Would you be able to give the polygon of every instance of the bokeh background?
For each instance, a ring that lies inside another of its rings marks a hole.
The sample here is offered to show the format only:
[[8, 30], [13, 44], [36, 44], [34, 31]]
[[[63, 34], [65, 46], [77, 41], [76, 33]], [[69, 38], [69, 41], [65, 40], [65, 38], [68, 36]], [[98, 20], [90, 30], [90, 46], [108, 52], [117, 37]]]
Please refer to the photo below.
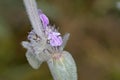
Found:
[[[38, 4], [38, 7], [43, 10], [44, 13], [49, 17], [51, 24], [55, 24], [58, 28], [59, 26], [59, 31], [63, 34], [67, 32], [69, 32], [71, 35], [67, 45], [65, 49], [71, 53], [75, 60], [77, 65], [78, 73], [79, 80], [120, 80], [120, 4], [119, 0], [37, 0]], [[22, 0], [0, 0], [0, 80], [53, 80], [47, 65], [46, 63], [43, 63], [41, 67], [37, 70], [32, 69], [28, 63], [25, 56], [26, 49], [24, 49], [21, 45], [21, 41], [26, 40], [27, 40], [27, 35], [28, 33], [31, 29], [31, 25], [28, 19], [28, 17], [25, 11], [25, 8]]]

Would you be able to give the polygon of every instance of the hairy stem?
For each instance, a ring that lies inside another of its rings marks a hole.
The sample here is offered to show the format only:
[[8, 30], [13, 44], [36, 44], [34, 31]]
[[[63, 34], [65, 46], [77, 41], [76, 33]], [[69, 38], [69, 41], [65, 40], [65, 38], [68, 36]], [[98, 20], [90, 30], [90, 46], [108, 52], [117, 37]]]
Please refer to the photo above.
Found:
[[25, 4], [26, 10], [28, 15], [32, 26], [38, 36], [42, 37], [43, 36], [43, 32], [41, 31], [43, 31], [42, 24], [39, 17], [38, 12], [37, 5], [35, 0], [23, 0], [24, 2], [24, 6]]

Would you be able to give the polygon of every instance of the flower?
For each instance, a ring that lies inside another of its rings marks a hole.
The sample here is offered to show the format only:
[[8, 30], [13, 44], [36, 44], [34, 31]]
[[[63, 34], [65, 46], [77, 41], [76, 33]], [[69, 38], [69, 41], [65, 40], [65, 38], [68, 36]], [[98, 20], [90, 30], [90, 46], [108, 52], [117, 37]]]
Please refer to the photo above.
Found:
[[49, 25], [49, 20], [47, 16], [39, 9], [38, 12], [40, 19], [44, 28], [48, 27], [46, 26]]
[[46, 34], [48, 38], [48, 42], [49, 42], [51, 46], [58, 47], [56, 46], [61, 46], [63, 42], [62, 39], [61, 35], [56, 29], [51, 27], [49, 24], [49, 20], [47, 16], [40, 10], [38, 10], [38, 12], [41, 22], [42, 22], [45, 33], [45, 36]]

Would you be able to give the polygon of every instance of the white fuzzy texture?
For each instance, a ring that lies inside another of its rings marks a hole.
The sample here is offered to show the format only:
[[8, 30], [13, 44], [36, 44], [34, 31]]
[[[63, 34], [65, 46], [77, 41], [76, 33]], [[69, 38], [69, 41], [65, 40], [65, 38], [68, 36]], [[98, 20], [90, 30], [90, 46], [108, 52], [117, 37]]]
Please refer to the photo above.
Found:
[[42, 24], [39, 17], [38, 12], [37, 5], [35, 0], [23, 0], [24, 2], [24, 6], [25, 4], [26, 10], [28, 15], [33, 28], [38, 36], [42, 37], [43, 35], [43, 31]]
[[64, 50], [61, 54], [57, 53], [53, 54], [53, 58], [52, 58], [48, 61], [47, 61], [51, 72], [54, 79], [55, 80], [77, 80], [77, 72], [76, 65], [73, 58], [69, 52], [65, 51]]

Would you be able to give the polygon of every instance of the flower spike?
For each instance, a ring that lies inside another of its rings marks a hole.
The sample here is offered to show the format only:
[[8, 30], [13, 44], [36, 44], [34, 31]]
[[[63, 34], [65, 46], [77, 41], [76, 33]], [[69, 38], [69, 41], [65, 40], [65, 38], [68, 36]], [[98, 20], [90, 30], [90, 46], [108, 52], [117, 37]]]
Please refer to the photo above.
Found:
[[69, 52], [63, 50], [66, 44], [70, 34], [69, 33], [65, 34], [63, 38], [62, 38], [61, 34], [55, 27], [50, 25], [48, 17], [39, 9], [38, 11], [37, 6], [37, 5], [35, 0], [23, 0], [30, 20], [33, 28], [29, 33], [28, 36], [28, 41], [23, 41], [22, 43], [23, 47], [27, 49], [26, 56], [27, 59], [29, 64], [30, 64], [32, 68], [37, 69], [38, 69], [43, 62], [47, 62], [47, 63], [52, 74], [54, 80], [77, 80], [77, 70], [75, 62], [73, 58]]

